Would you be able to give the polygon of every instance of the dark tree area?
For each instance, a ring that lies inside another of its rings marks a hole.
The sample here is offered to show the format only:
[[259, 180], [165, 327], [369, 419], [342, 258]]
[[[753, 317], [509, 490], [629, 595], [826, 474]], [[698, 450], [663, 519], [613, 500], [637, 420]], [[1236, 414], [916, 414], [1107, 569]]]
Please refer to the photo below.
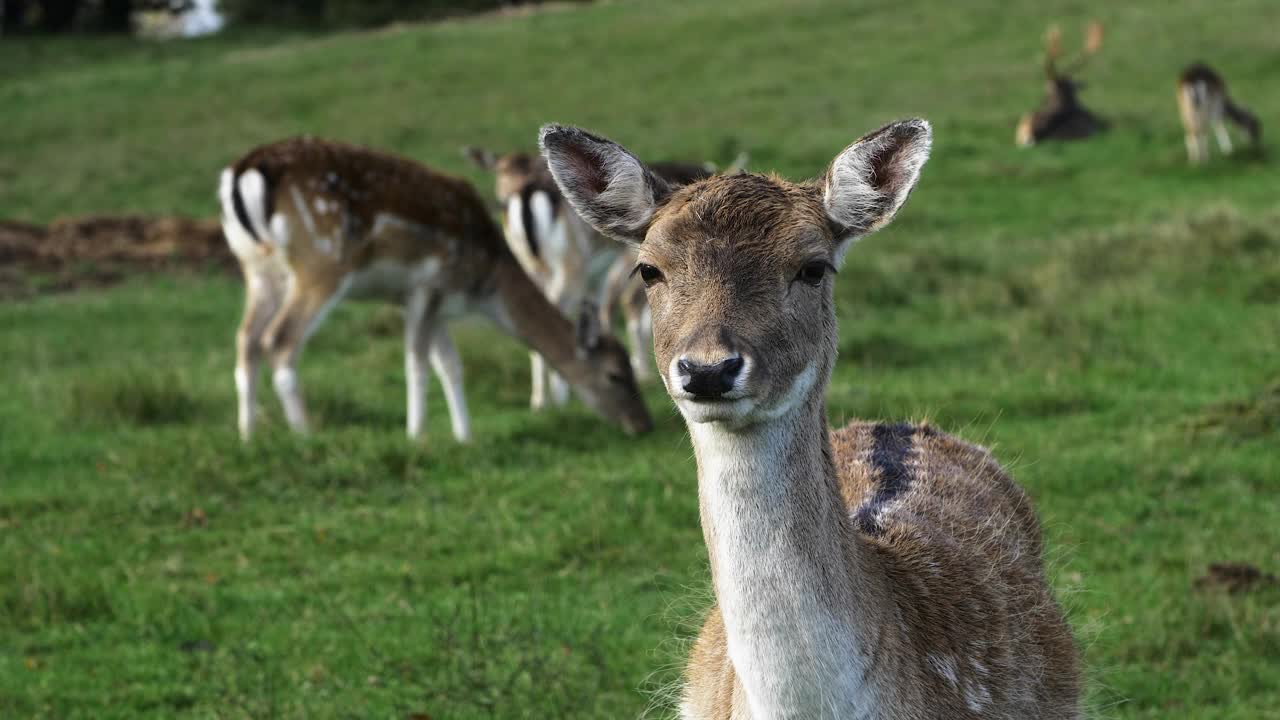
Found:
[[101, 29], [108, 32], [130, 32], [132, 28], [131, 23], [131, 16], [134, 8], [132, 0], [103, 0], [101, 14]]
[[0, 32], [9, 33], [16, 31], [22, 28], [27, 8], [27, 0], [0, 0]]
[[44, 32], [64, 32], [72, 28], [81, 4], [81, 0], [42, 0], [38, 3], [39, 9], [38, 29]]
[[[539, 0], [272, 0], [219, 0], [218, 7], [232, 22], [251, 25], [309, 26], [330, 28], [379, 26], [398, 21], [422, 20], [487, 11], [503, 7], [535, 3]], [[56, 33], [78, 30], [126, 33], [131, 30], [131, 15], [138, 10], [166, 10], [177, 13], [189, 9], [192, 0], [0, 0], [0, 30], [6, 33], [29, 31]]]
[[369, 27], [383, 25], [393, 22], [421, 20], [488, 11], [504, 7], [536, 3], [538, 0], [280, 0], [268, 3], [251, 0], [221, 0], [218, 7], [227, 13], [232, 22], [246, 24], [309, 25], [325, 27]]
[[80, 30], [120, 33], [131, 32], [131, 15], [138, 10], [166, 10], [177, 13], [188, 9], [192, 4], [190, 0], [0, 0], [0, 29], [5, 33], [32, 31], [46, 33], [57, 33]]

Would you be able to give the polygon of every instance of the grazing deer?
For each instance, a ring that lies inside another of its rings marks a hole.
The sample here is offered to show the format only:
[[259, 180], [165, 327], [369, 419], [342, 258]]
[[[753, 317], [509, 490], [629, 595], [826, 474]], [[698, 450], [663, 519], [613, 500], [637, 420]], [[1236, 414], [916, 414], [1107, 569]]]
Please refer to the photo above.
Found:
[[1249, 135], [1251, 144], [1255, 147], [1260, 146], [1261, 126], [1256, 116], [1244, 108], [1234, 103], [1227, 93], [1225, 82], [1218, 73], [1203, 63], [1193, 63], [1182, 72], [1177, 83], [1177, 100], [1185, 135], [1186, 146], [1189, 159], [1193, 164], [1203, 163], [1209, 159], [1208, 132], [1213, 129], [1221, 152], [1225, 155], [1232, 153], [1232, 144], [1224, 121], [1229, 119]]
[[1083, 49], [1076, 57], [1060, 66], [1058, 62], [1061, 52], [1060, 31], [1055, 25], [1047, 31], [1044, 64], [1046, 80], [1045, 97], [1039, 109], [1022, 117], [1016, 129], [1016, 144], [1026, 147], [1047, 140], [1069, 140], [1089, 137], [1105, 129], [1107, 124], [1080, 103], [1079, 92], [1085, 85], [1073, 77], [1101, 47], [1103, 35], [1102, 25], [1095, 21], [1089, 25]]
[[915, 186], [931, 145], [931, 127], [920, 119], [886, 125], [847, 147], [816, 182], [797, 184], [764, 175], [716, 176], [675, 190], [621, 146], [578, 129], [549, 125], [540, 140], [555, 179], [573, 207], [599, 231], [636, 246], [653, 318], [655, 355], [668, 391], [689, 427], [697, 462], [700, 509], [716, 600], [688, 661], [681, 711], [686, 720], [745, 718], [1078, 719], [1081, 715], [1077, 654], [1071, 632], [1044, 579], [1040, 528], [1030, 500], [987, 451], [925, 425], [856, 422], [832, 433], [826, 423], [825, 392], [837, 354], [834, 272], [852, 242], [888, 224]]
[[[511, 251], [527, 274], [537, 283], [551, 303], [567, 314], [582, 307], [587, 297], [588, 273], [591, 260], [600, 245], [593, 230], [565, 205], [541, 157], [519, 152], [499, 156], [486, 150], [468, 147], [463, 151], [474, 163], [495, 173], [495, 193], [503, 211], [505, 238]], [[568, 400], [568, 385], [561, 376], [550, 369], [539, 352], [531, 351], [531, 409], [540, 410], [548, 405], [548, 390], [552, 405], [563, 406]]]
[[[508, 245], [528, 274], [542, 287], [549, 300], [567, 313], [582, 306], [589, 293], [589, 275], [597, 257], [615, 253], [614, 244], [604, 240], [564, 203], [542, 157], [518, 151], [500, 155], [487, 149], [469, 146], [462, 151], [474, 164], [495, 174], [495, 195], [504, 210], [504, 227]], [[610, 266], [596, 296], [603, 327], [611, 327], [615, 308], [621, 308], [628, 337], [633, 371], [638, 380], [647, 380], [650, 375], [650, 351], [649, 316], [642, 285], [632, 279], [635, 258], [620, 252], [618, 257]], [[567, 388], [559, 375], [549, 371], [536, 351], [531, 353], [532, 384], [530, 406], [536, 410], [546, 407], [549, 387], [551, 403], [562, 405], [567, 399]], [[671, 161], [652, 164], [651, 169], [671, 185], [683, 185], [708, 177], [718, 170], [712, 163], [697, 164]], [[725, 172], [738, 172], [746, 161], [746, 154], [741, 154]]]
[[257, 369], [264, 356], [272, 366], [274, 385], [291, 429], [304, 433], [308, 425], [295, 368], [305, 342], [331, 308], [344, 297], [374, 297], [404, 305], [407, 389], [407, 433], [418, 436], [424, 427], [428, 364], [440, 375], [455, 437], [465, 442], [470, 436], [459, 357], [446, 330], [446, 322], [464, 312], [479, 312], [543, 356], [572, 382], [587, 405], [633, 434], [650, 428], [650, 420], [634, 381], [625, 350], [614, 338], [600, 333], [595, 312], [582, 315], [578, 329], [549, 302], [521, 269], [477, 192], [469, 183], [398, 157], [335, 142], [303, 137], [261, 146], [222, 172], [220, 190], [224, 233], [247, 281], [245, 311], [237, 337], [236, 382], [241, 436], [247, 440], [253, 431]]

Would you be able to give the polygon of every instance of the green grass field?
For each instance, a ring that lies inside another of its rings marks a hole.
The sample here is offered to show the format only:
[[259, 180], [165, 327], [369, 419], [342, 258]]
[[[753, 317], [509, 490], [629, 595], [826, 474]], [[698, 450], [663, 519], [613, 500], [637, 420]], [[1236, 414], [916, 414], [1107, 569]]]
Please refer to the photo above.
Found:
[[[829, 394], [830, 418], [927, 418], [967, 439], [991, 445], [1035, 498], [1048, 534], [1050, 571], [1088, 660], [1092, 714], [1100, 718], [1280, 719], [1280, 589], [1234, 594], [1192, 587], [1211, 561], [1237, 561], [1280, 572], [1280, 160], [1241, 156], [1188, 169], [1172, 89], [1182, 64], [1206, 58], [1270, 130], [1280, 126], [1280, 5], [1268, 0], [1102, 3], [741, 1], [721, 4], [652, 0], [333, 36], [237, 36], [187, 43], [135, 44], [115, 39], [0, 40], [0, 218], [38, 221], [87, 212], [215, 214], [216, 172], [249, 146], [303, 131], [379, 146], [488, 182], [464, 165], [458, 146], [529, 147], [543, 121], [576, 122], [614, 137], [645, 157], [728, 160], [740, 148], [751, 151], [753, 169], [813, 177], [849, 140], [887, 120], [919, 113], [935, 122], [936, 149], [914, 198], [892, 228], [855, 248], [837, 280], [842, 351]], [[342, 305], [310, 344], [301, 372], [319, 431], [305, 440], [290, 436], [268, 392], [265, 432], [246, 448], [235, 437], [232, 339], [242, 300], [239, 280], [211, 273], [142, 277], [118, 287], [0, 305], [0, 717], [666, 717], [686, 644], [708, 602], [708, 574], [697, 514], [695, 468], [683, 425], [659, 386], [646, 389], [658, 431], [630, 441], [581, 409], [531, 415], [525, 352], [481, 323], [458, 328], [477, 440], [465, 448], [451, 441], [439, 387], [432, 387], [429, 441], [405, 441], [399, 314], [386, 306]], [[1107, 44], [1087, 73], [1086, 101], [1115, 127], [1093, 141], [1021, 151], [1012, 146], [1014, 120], [1039, 101], [1038, 43], [1047, 21], [1060, 20], [1071, 48], [1094, 13], [1107, 25]]]

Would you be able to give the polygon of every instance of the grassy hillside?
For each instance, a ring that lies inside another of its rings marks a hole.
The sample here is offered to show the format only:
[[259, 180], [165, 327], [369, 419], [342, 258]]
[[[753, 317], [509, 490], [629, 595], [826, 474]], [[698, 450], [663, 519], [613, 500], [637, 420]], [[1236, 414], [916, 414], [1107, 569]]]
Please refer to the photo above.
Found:
[[[721, 4], [653, 0], [334, 36], [236, 36], [190, 43], [136, 45], [113, 40], [0, 40], [0, 217], [42, 221], [66, 214], [131, 211], [212, 215], [218, 168], [257, 143], [304, 131], [376, 145], [485, 181], [462, 162], [458, 146], [528, 147], [546, 120], [578, 123], [615, 137], [645, 157], [726, 160], [745, 147], [755, 169], [812, 177], [850, 140], [887, 119], [920, 113], [936, 123], [936, 149], [918, 190], [895, 226], [854, 249], [837, 282], [842, 338], [829, 404], [831, 417], [928, 418], [968, 439], [991, 445], [1035, 497], [1049, 537], [1051, 574], [1086, 652], [1098, 718], [1280, 718], [1280, 589], [1233, 594], [1192, 585], [1211, 562], [1236, 561], [1280, 571], [1280, 164], [1241, 156], [1188, 169], [1171, 90], [1179, 67], [1197, 58], [1212, 62], [1269, 129], [1280, 115], [1280, 6], [1266, 0], [1106, 3], [868, 3], [750, 0]], [[439, 388], [431, 388], [430, 440], [418, 446], [404, 440], [399, 316], [392, 308], [341, 306], [311, 344], [300, 371], [320, 430], [307, 440], [288, 436], [273, 398], [264, 397], [268, 430], [249, 448], [235, 438], [231, 365], [240, 283], [217, 275], [140, 279], [115, 289], [0, 304], [0, 630], [0, 717], [625, 717], [670, 715], [666, 697], [708, 595], [689, 440], [660, 387], [647, 389], [658, 432], [628, 441], [579, 408], [538, 416], [528, 413], [526, 354], [479, 323], [459, 328], [477, 440], [466, 448], [451, 442]], [[1115, 126], [1092, 142], [1019, 151], [1011, 146], [1015, 118], [1039, 102], [1038, 41], [1047, 21], [1061, 21], [1069, 47], [1094, 15], [1108, 26], [1106, 46], [1087, 72], [1087, 102]]]

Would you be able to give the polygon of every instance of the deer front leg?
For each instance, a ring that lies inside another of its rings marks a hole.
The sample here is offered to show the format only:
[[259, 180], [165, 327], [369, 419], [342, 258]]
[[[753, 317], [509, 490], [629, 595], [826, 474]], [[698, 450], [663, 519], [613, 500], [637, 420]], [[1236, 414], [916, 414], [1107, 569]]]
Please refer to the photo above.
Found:
[[327, 313], [340, 299], [342, 292], [339, 282], [326, 279], [305, 281], [295, 277], [286, 296], [283, 306], [271, 323], [264, 339], [269, 352], [273, 371], [273, 385], [283, 407], [287, 422], [293, 431], [304, 435], [308, 429], [305, 410], [296, 370], [297, 362], [307, 338], [320, 324]]
[[1186, 145], [1189, 161], [1193, 164], [1200, 164], [1204, 161], [1205, 149], [1205, 144], [1201, 142], [1199, 135], [1195, 132], [1189, 132], [1185, 134]]
[[1231, 139], [1223, 120], [1220, 118], [1214, 122], [1214, 129], [1218, 145], [1223, 155], [1230, 155], [1233, 150]]
[[546, 407], [546, 379], [548, 371], [544, 360], [541, 355], [535, 352], [530, 352], [531, 378], [531, 391], [530, 406], [533, 411], [540, 411]]
[[236, 335], [236, 364], [234, 375], [238, 404], [238, 429], [241, 439], [247, 442], [252, 435], [256, 405], [256, 387], [263, 350], [263, 338], [270, 323], [279, 308], [283, 293], [278, 281], [271, 273], [260, 270], [252, 270], [245, 268], [246, 297], [242, 321]]
[[440, 379], [450, 415], [451, 425], [455, 439], [463, 444], [471, 441], [471, 435], [468, 412], [463, 387], [463, 377], [462, 364], [456, 348], [443, 323], [437, 327], [431, 343], [430, 354], [431, 365]]

